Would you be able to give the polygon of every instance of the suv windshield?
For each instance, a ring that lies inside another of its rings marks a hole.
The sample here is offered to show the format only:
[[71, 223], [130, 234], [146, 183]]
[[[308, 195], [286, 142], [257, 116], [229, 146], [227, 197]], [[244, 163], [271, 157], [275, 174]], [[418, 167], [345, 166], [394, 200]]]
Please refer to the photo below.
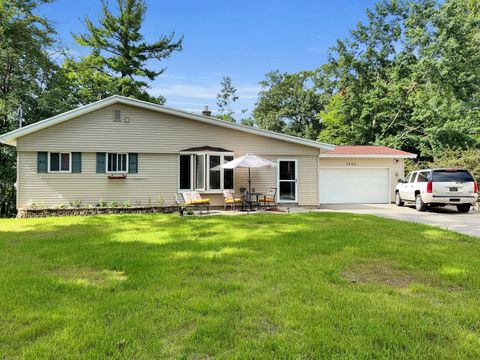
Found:
[[464, 170], [437, 170], [433, 172], [432, 182], [473, 182], [474, 180], [472, 176], [468, 171]]

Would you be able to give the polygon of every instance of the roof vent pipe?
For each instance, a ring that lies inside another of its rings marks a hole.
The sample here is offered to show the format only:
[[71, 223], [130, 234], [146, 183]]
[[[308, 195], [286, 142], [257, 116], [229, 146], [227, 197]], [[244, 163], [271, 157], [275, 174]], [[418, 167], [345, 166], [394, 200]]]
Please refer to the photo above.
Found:
[[209, 110], [208, 106], [205, 106], [203, 112], [202, 110], [202, 115], [207, 116], [211, 116], [212, 113], [211, 110]]

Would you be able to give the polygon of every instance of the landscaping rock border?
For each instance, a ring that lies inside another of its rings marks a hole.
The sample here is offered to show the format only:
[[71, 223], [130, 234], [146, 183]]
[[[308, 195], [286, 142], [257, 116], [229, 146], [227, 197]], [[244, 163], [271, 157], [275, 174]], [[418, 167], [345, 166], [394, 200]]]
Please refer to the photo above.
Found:
[[52, 208], [38, 209], [18, 209], [17, 218], [38, 218], [53, 217], [76, 216], [112, 215], [113, 214], [135, 214], [158, 213], [171, 213], [179, 211], [180, 206], [149, 206], [147, 207], [122, 207], [114, 208], [108, 207], [104, 208], [100, 207], [84, 208], [62, 208], [56, 209]]

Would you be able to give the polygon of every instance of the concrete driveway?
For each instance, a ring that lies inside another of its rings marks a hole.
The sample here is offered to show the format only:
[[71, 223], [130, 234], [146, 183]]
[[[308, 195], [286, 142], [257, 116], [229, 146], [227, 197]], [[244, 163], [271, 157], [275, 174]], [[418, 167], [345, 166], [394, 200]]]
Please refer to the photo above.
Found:
[[329, 211], [346, 212], [360, 214], [367, 214], [404, 221], [408, 221], [432, 225], [473, 236], [480, 237], [480, 212], [472, 210], [466, 214], [459, 214], [454, 207], [434, 208], [424, 212], [417, 212], [413, 207], [398, 207], [394, 205], [380, 204], [357, 204], [343, 205], [322, 205], [318, 211]]

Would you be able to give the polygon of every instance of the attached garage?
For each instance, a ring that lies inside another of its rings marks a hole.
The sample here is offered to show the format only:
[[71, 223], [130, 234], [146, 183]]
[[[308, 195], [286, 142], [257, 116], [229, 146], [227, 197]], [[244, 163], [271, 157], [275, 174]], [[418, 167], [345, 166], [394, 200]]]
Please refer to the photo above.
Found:
[[327, 204], [358, 203], [390, 203], [390, 177], [388, 168], [346, 168], [321, 168], [319, 173], [320, 203]]
[[386, 204], [392, 201], [397, 180], [404, 177], [404, 158], [415, 158], [417, 155], [381, 146], [336, 146], [335, 150], [321, 154], [319, 160], [319, 204]]

